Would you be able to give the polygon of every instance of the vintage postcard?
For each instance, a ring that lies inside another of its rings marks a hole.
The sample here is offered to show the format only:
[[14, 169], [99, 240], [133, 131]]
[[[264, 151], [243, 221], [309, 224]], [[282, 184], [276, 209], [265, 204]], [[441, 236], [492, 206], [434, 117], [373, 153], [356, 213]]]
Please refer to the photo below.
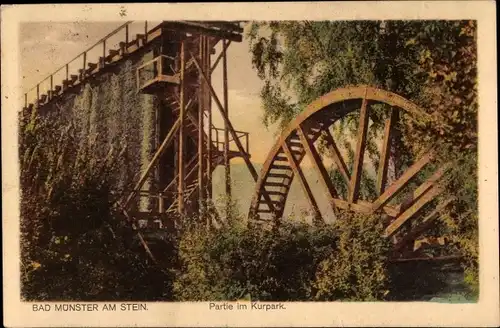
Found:
[[4, 325], [8, 327], [127, 327], [422, 326], [496, 326], [500, 324], [499, 287], [496, 38], [495, 3], [488, 1], [388, 2], [226, 3], [2, 6], [2, 193]]

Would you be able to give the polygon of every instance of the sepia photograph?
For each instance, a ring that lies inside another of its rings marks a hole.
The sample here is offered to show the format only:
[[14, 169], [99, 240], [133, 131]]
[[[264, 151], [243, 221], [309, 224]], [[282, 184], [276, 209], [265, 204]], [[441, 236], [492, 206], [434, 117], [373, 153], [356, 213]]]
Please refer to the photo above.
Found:
[[[408, 19], [381, 18], [282, 19], [163, 19], [159, 13], [149, 20], [135, 18], [128, 6], [113, 6], [118, 13], [108, 19], [26, 20], [18, 23], [17, 109], [2, 105], [2, 121], [7, 110], [12, 112], [16, 133], [15, 150], [18, 208], [17, 245], [6, 246], [20, 249], [17, 261], [18, 295], [9, 295], [27, 305], [30, 313], [78, 312], [85, 317], [100, 312], [150, 313], [151, 304], [196, 302], [217, 317], [232, 311], [273, 314], [290, 310], [290, 304], [355, 303], [477, 305], [483, 296], [480, 225], [484, 212], [480, 207], [479, 113], [486, 110], [480, 102], [478, 18]], [[498, 214], [491, 223], [498, 236]], [[2, 25], [2, 63], [5, 49]]]

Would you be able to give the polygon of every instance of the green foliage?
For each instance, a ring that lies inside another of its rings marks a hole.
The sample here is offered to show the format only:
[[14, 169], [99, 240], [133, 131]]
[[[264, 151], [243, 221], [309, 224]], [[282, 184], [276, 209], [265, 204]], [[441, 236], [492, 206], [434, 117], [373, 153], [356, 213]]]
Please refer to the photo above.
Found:
[[207, 230], [205, 226], [194, 227], [182, 236], [179, 247], [179, 256], [181, 263], [174, 287], [176, 298], [181, 301], [234, 300], [249, 298], [253, 300], [296, 301], [340, 299], [362, 300], [381, 299], [387, 292], [386, 286], [388, 279], [385, 268], [385, 258], [387, 250], [386, 240], [381, 237], [381, 227], [378, 219], [368, 220], [360, 216], [341, 218], [335, 225], [315, 226], [302, 222], [284, 222], [274, 229], [250, 228], [238, 221], [219, 229]]
[[32, 116], [21, 116], [19, 142], [21, 174], [21, 263], [22, 297], [27, 300], [112, 300], [169, 298], [168, 277], [162, 271], [146, 262], [144, 253], [137, 244], [134, 234], [119, 211], [115, 208], [112, 189], [115, 184], [116, 158], [121, 155], [119, 149], [111, 149], [103, 159], [96, 155], [96, 142], [91, 139], [79, 144], [76, 129], [72, 122], [65, 123], [57, 119], [60, 112], [40, 117], [33, 111]]
[[384, 228], [381, 216], [368, 216], [356, 214], [350, 214], [335, 222], [334, 226], [339, 233], [339, 238], [335, 252], [321, 262], [316, 274], [316, 279], [314, 283], [317, 288], [315, 299], [325, 301], [339, 300], [370, 301], [383, 299], [389, 292], [389, 276], [387, 270], [387, 258], [389, 250], [389, 241], [382, 237]]

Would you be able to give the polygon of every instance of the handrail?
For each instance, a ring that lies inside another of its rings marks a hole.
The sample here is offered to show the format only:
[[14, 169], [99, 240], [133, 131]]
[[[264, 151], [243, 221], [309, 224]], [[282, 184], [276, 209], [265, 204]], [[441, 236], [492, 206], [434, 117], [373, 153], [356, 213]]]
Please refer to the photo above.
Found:
[[127, 21], [127, 22], [121, 25], [117, 28], [99, 40], [91, 46], [85, 50], [81, 52], [75, 57], [50, 74], [35, 85], [24, 94], [26, 94], [31, 91], [33, 90], [42, 83], [60, 71], [68, 65], [73, 62], [85, 53], [86, 53], [93, 49], [98, 45], [112, 36], [116, 34], [122, 29], [126, 26], [132, 23], [134, 21]]
[[[215, 135], [215, 139], [214, 143], [215, 143], [218, 150], [220, 150], [218, 145], [225, 145], [225, 138], [223, 137], [219, 139], [219, 132], [223, 132], [225, 130], [222, 128], [218, 128], [213, 126], [211, 130], [216, 131]], [[249, 132], [235, 130], [236, 136], [237, 134], [238, 139], [245, 139], [245, 149], [248, 154], [249, 152]], [[226, 141], [230, 144], [230, 143], [235, 140], [230, 137], [230, 139]]]

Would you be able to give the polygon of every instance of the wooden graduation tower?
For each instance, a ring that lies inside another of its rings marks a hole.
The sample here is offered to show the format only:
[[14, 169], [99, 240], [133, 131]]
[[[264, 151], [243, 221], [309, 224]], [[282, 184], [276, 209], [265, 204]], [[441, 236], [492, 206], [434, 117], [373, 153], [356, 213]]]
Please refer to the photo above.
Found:
[[[153, 136], [155, 145], [146, 158], [150, 162], [137, 168], [133, 189], [125, 192], [120, 203], [123, 211], [138, 230], [168, 230], [181, 220], [204, 216], [207, 202], [212, 196], [211, 174], [218, 165], [225, 165], [226, 193], [231, 194], [229, 161], [235, 157], [243, 157], [256, 181], [257, 173], [250, 162], [248, 133], [235, 130], [228, 116], [227, 49], [232, 42], [241, 42], [243, 29], [237, 22], [164, 21], [154, 24], [143, 22], [127, 22], [67, 63], [46, 78], [25, 94], [24, 112], [29, 113], [34, 109], [46, 113], [62, 104], [76, 112], [71, 94], [82, 97], [82, 92], [90, 83], [109, 95], [108, 87], [102, 84], [111, 79], [116, 79], [118, 83], [125, 84], [133, 76], [136, 80], [135, 92], [127, 92], [119, 97], [126, 97], [133, 112], [141, 116], [139, 105], [146, 99], [155, 99]], [[211, 81], [212, 72], [222, 65], [223, 86], [221, 95], [216, 94]], [[224, 120], [224, 127], [218, 128], [212, 124], [213, 111], [217, 111]], [[117, 104], [99, 105], [98, 111], [116, 111]], [[134, 39], [130, 37], [132, 23], [141, 29]], [[121, 39], [118, 47], [113, 48], [111, 38]], [[138, 205], [145, 199], [147, 210]], [[154, 188], [144, 186], [152, 179]], [[133, 126], [136, 122], [127, 121], [125, 125]], [[96, 59], [89, 56], [93, 52], [97, 52]], [[123, 136], [135, 132], [121, 131]]]

